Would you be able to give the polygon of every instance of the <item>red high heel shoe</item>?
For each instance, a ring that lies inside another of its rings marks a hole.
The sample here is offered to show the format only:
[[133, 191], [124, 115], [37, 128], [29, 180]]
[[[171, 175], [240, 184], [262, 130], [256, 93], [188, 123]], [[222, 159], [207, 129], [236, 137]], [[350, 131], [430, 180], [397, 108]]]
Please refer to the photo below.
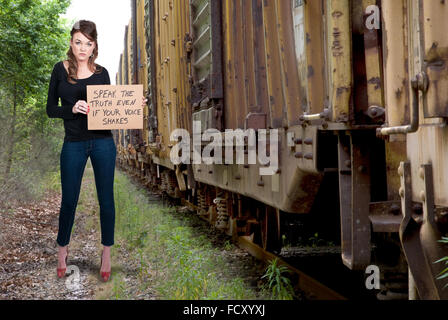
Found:
[[111, 275], [111, 271], [106, 272], [102, 271], [101, 270], [102, 264], [102, 260], [104, 251], [102, 251], [100, 267], [100, 271], [101, 277], [105, 283], [106, 282], [109, 280], [109, 279]]
[[[63, 278], [65, 275], [66, 271], [66, 267], [64, 268], [57, 268], [57, 274], [58, 278]], [[67, 267], [67, 262], [68, 254], [69, 252], [67, 247], [67, 253], [65, 259], [65, 263]]]

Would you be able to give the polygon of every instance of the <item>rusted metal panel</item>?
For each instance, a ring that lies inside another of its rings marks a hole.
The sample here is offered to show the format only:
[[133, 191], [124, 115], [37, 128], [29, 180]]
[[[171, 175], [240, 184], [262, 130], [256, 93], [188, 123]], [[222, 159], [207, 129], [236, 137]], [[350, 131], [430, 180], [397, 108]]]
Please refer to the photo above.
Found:
[[291, 126], [299, 124], [299, 116], [303, 113], [301, 103], [304, 92], [298, 89], [303, 87], [303, 83], [299, 77], [296, 56], [294, 50], [291, 50], [291, 43], [294, 43], [294, 24], [292, 12], [292, 5], [287, 1], [277, 0], [278, 29], [279, 37], [279, 52], [282, 65], [281, 69], [282, 73], [283, 88], [285, 97], [286, 111], [284, 125]]
[[187, 48], [185, 40], [190, 31], [189, 8], [189, 3], [185, 1], [154, 1], [154, 25], [153, 36], [154, 38], [153, 47], [159, 49], [151, 51], [154, 53], [155, 87], [157, 91], [152, 90], [157, 100], [157, 129], [158, 137], [156, 141], [157, 148], [160, 149], [158, 153], [160, 158], [169, 158], [170, 147], [173, 143], [169, 141], [172, 130], [179, 128], [190, 128], [191, 116], [190, 111], [190, 105], [189, 66]]
[[[301, 98], [298, 107], [300, 107], [300, 113], [307, 112], [309, 111], [307, 97], [307, 79], [309, 75], [312, 80], [314, 70], [311, 66], [309, 70], [307, 63], [308, 44], [310, 40], [310, 36], [308, 32], [312, 30], [306, 29], [307, 25], [306, 22], [310, 18], [306, 19], [306, 8], [313, 6], [316, 2], [310, 2], [310, 4], [305, 3], [305, 1], [301, 0], [299, 1], [291, 1], [292, 7], [293, 26], [294, 36], [294, 43], [297, 69], [299, 80], [299, 86], [297, 89]], [[316, 20], [317, 19], [313, 19], [315, 24]], [[322, 104], [318, 107], [321, 108]], [[322, 1], [316, 1], [319, 3]]]
[[[225, 98], [225, 124], [228, 129], [244, 128], [246, 118], [252, 117], [248, 114], [266, 114], [266, 127], [280, 127], [289, 123], [286, 101], [290, 101], [289, 108], [292, 120], [297, 119], [298, 115], [293, 109], [300, 109], [297, 89], [298, 83], [297, 68], [293, 50], [291, 50], [289, 43], [294, 41], [291, 7], [291, 2], [285, 2], [254, 0], [247, 1], [237, 0], [223, 1], [224, 54]], [[277, 114], [276, 126], [273, 124], [272, 117], [273, 112]], [[269, 16], [271, 20], [267, 27]]]
[[396, 172], [401, 162], [406, 161], [406, 144], [401, 141], [387, 141], [385, 144], [386, 167], [387, 183], [387, 192], [389, 200], [395, 200], [399, 199], [398, 191], [400, 187], [400, 179]]
[[246, 89], [245, 76], [245, 64], [243, 44], [244, 39], [242, 31], [243, 25], [243, 9], [241, 0], [232, 0], [232, 14], [234, 18], [234, 22], [232, 26], [233, 40], [230, 44], [232, 47], [232, 53], [234, 64], [234, 76], [233, 80], [234, 86], [234, 93], [233, 98], [236, 109], [232, 111], [236, 113], [236, 128], [244, 129], [244, 120], [248, 110], [248, 107], [244, 98]]
[[[407, 0], [398, 0], [394, 1], [382, 1], [382, 11], [384, 23], [383, 26], [383, 54], [384, 64], [383, 64], [385, 96], [385, 103], [387, 114], [387, 122], [389, 126], [399, 126], [408, 124], [410, 121], [410, 99], [408, 58], [408, 28], [406, 28], [408, 22], [407, 13]], [[403, 140], [403, 137], [395, 136], [392, 138]]]
[[[136, 15], [135, 20], [137, 35], [137, 53], [136, 57], [138, 70], [137, 83], [143, 84], [144, 92], [145, 97], [147, 94], [148, 83], [146, 51], [145, 20], [145, 0], [137, 0], [136, 7]], [[148, 122], [147, 120], [149, 116], [148, 108], [146, 105], [143, 111], [143, 116], [144, 120], [143, 125], [143, 130], [139, 132], [141, 133], [142, 143], [145, 147], [149, 142], [149, 137]]]
[[165, 31], [165, 37], [161, 39], [164, 41], [165, 49], [164, 65], [165, 75], [164, 87], [165, 101], [165, 110], [170, 118], [170, 127], [165, 145], [169, 146], [172, 144], [169, 140], [169, 136], [173, 130], [180, 127], [178, 119], [176, 95], [173, 89], [176, 85], [177, 76], [176, 72], [177, 70], [176, 65], [178, 60], [172, 45], [171, 42], [175, 37], [175, 28], [177, 24], [174, 8], [174, 1], [163, 1], [164, 3], [166, 19], [164, 21], [163, 28]]
[[212, 41], [212, 67], [210, 75], [211, 86], [209, 96], [212, 99], [222, 99], [224, 96], [223, 76], [222, 53], [222, 0], [211, 0], [211, 15], [212, 19], [211, 23]]
[[[126, 47], [127, 53], [127, 63], [128, 79], [129, 84], [138, 84], [138, 46], [137, 19], [137, 0], [131, 0], [131, 18], [129, 24], [127, 28]], [[129, 143], [137, 150], [143, 143], [142, 134], [141, 130], [126, 130], [128, 136], [129, 135], [130, 139]]]
[[133, 54], [132, 57], [131, 71], [132, 73], [132, 84], [137, 84], [138, 82], [138, 53], [137, 36], [138, 38], [137, 29], [137, 0], [131, 0], [131, 14], [132, 14], [130, 27], [132, 28], [131, 45], [131, 50]]
[[[244, 96], [247, 113], [258, 113], [258, 108], [256, 104], [256, 84], [254, 74], [255, 70], [254, 43], [253, 34], [254, 36], [254, 28], [252, 6], [253, 8], [253, 1], [246, 1], [242, 0], [242, 13], [243, 15], [242, 28], [241, 32], [243, 36], [243, 56], [245, 72], [244, 75], [245, 92]], [[266, 128], [266, 123], [265, 125], [260, 128]]]
[[[366, 19], [363, 19], [364, 25], [364, 37], [365, 55], [365, 59], [367, 82], [367, 87], [368, 105], [369, 107], [373, 106], [384, 107], [383, 91], [382, 66], [381, 44], [380, 31], [374, 28], [370, 29], [365, 28]], [[378, 4], [376, 0], [363, 0], [363, 9], [368, 8], [369, 6]]]
[[[127, 46], [125, 45], [124, 48], [123, 52], [120, 56], [118, 71], [118, 75], [116, 83], [118, 85], [122, 84], [126, 84], [127, 78]], [[118, 130], [116, 137], [117, 152], [120, 157], [124, 157], [126, 153], [126, 149], [125, 146], [127, 146], [126, 134], [126, 130]], [[127, 26], [125, 32], [125, 43], [127, 45]]]
[[348, 117], [351, 123], [362, 124], [367, 124], [371, 119], [367, 117], [368, 105], [367, 87], [366, 56], [364, 32], [364, 10], [362, 1], [353, 1], [350, 3], [351, 7], [351, 20], [352, 30], [351, 35], [352, 59], [353, 77], [351, 105]]
[[325, 59], [324, 36], [323, 1], [305, 1], [305, 18], [306, 70], [301, 72], [306, 73], [307, 84], [301, 82], [301, 86], [307, 87], [306, 94], [301, 95], [301, 104], [307, 103], [306, 111], [310, 114], [316, 114], [322, 112], [328, 100], [328, 94], [326, 94], [328, 84], [325, 78]]
[[254, 78], [256, 93], [256, 100], [257, 112], [260, 113], [266, 114], [266, 122], [267, 124], [271, 123], [271, 119], [269, 109], [269, 96], [267, 84], [266, 62], [264, 34], [264, 30], [262, 27], [263, 23], [262, 4], [262, 0], [252, 0], [253, 31], [253, 35], [250, 37], [253, 39], [254, 47], [253, 58], [254, 56], [254, 66], [255, 70], [254, 74]]
[[[227, 128], [244, 128], [244, 119], [250, 114], [267, 114], [267, 126], [273, 128], [285, 127], [296, 124], [306, 102], [305, 94], [297, 90], [300, 86], [304, 87], [307, 80], [300, 82], [295, 51], [291, 48], [290, 43], [294, 43], [293, 2], [274, 0], [270, 1], [254, 0], [248, 1], [231, 0], [223, 2], [224, 49], [225, 81], [226, 96], [225, 115]], [[303, 20], [300, 25], [304, 31]]]
[[424, 103], [424, 116], [428, 118], [439, 117], [448, 117], [448, 92], [446, 89], [448, 85], [448, 38], [446, 34], [448, 27], [448, 4], [444, 1], [421, 1], [421, 7], [422, 13], [421, 20], [423, 27], [422, 37], [423, 39], [423, 58], [423, 67], [429, 79], [429, 86]]
[[158, 134], [156, 138], [156, 142], [160, 149], [159, 155], [162, 157], [168, 155], [167, 145], [169, 142], [169, 136], [171, 128], [172, 119], [168, 109], [169, 105], [166, 104], [169, 99], [169, 95], [167, 96], [166, 82], [167, 74], [166, 70], [168, 67], [164, 64], [169, 61], [166, 60], [167, 56], [166, 42], [167, 36], [166, 27], [168, 15], [167, 1], [154, 1], [154, 9], [155, 27], [154, 31], [155, 37], [155, 48], [157, 48], [155, 56], [156, 79], [157, 93], [156, 92], [157, 100], [158, 130]]
[[145, 48], [146, 48], [145, 23], [145, 0], [137, 0], [137, 13], [136, 17], [137, 33], [137, 48], [138, 54], [137, 58], [138, 72], [138, 83], [143, 85], [145, 92], [148, 86], [147, 65], [146, 52]]
[[155, 55], [155, 36], [154, 1], [146, 0], [145, 3], [145, 23], [146, 47], [147, 75], [147, 86], [148, 95], [147, 93], [148, 103], [148, 143], [154, 143], [157, 133], [157, 93], [156, 78]]
[[127, 71], [128, 75], [127, 80], [128, 80], [128, 84], [133, 84], [133, 66], [132, 68], [133, 62], [133, 57], [134, 53], [132, 49], [132, 34], [133, 30], [132, 25], [132, 19], [130, 19], [127, 30], [128, 31], [127, 36], [127, 43], [126, 43], [128, 55], [127, 58]]
[[232, 46], [234, 34], [233, 30], [234, 20], [234, 16], [231, 10], [231, 0], [225, 0], [223, 4], [223, 29], [224, 39], [223, 43], [224, 51], [224, 75], [225, 97], [225, 103], [224, 122], [226, 128], [237, 128], [237, 114], [238, 106], [235, 102], [234, 91], [235, 90], [234, 77], [235, 72], [234, 67], [234, 61], [233, 48]]
[[122, 74], [123, 80], [123, 84], [128, 84], [129, 79], [128, 74], [128, 67], [127, 69], [129, 56], [128, 47], [128, 26], [126, 26], [125, 29], [124, 43], [123, 62], [123, 76]]
[[188, 80], [191, 76], [191, 66], [189, 56], [189, 49], [185, 43], [185, 36], [190, 34], [190, 6], [178, 4], [178, 21], [180, 21], [178, 28], [178, 37], [176, 40], [175, 44], [178, 51], [178, 55], [180, 60], [177, 92], [180, 106], [180, 113], [182, 120], [182, 127], [190, 131], [191, 133], [192, 127], [191, 100], [191, 88], [190, 83]]
[[332, 120], [336, 122], [345, 122], [349, 120], [350, 114], [350, 100], [352, 93], [352, 86], [351, 39], [350, 0], [327, 0], [326, 6], [327, 28], [327, 51], [328, 75], [330, 104], [332, 111]]
[[[367, 13], [365, 9], [372, 6], [376, 7], [376, 0], [351, 1], [352, 19], [352, 39], [353, 83], [353, 96], [352, 100], [353, 110], [350, 110], [350, 114], [349, 119], [358, 125], [367, 124], [383, 124], [385, 117], [382, 89], [381, 58], [381, 46], [380, 48], [381, 35], [378, 30], [370, 25], [367, 18], [372, 18], [371, 13]], [[380, 16], [374, 16], [375, 19], [380, 19]]]
[[286, 105], [284, 89], [284, 80], [281, 78], [284, 73], [283, 67], [280, 55], [278, 25], [280, 22], [277, 14], [278, 6], [278, 1], [274, 0], [263, 0], [263, 24], [265, 32], [266, 58], [267, 81], [268, 85], [269, 103], [269, 109], [271, 117], [270, 128], [277, 128], [287, 126], [286, 119]]
[[267, 115], [264, 113], [256, 113], [250, 112], [246, 117], [245, 122], [246, 120], [245, 127], [245, 128], [258, 130], [259, 129], [265, 129], [267, 125]]

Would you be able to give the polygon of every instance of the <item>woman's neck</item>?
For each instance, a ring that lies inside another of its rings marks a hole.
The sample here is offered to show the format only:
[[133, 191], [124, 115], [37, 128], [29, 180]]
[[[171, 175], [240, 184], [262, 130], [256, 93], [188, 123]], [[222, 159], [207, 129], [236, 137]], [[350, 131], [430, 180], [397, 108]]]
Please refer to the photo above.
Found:
[[78, 69], [89, 69], [89, 67], [88, 62], [83, 62], [85, 61], [81, 62], [77, 61]]

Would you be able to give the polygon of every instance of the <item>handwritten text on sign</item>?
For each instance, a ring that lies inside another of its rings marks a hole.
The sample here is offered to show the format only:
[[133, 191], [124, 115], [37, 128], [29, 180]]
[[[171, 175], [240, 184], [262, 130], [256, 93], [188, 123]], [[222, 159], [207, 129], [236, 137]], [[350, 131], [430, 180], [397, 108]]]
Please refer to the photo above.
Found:
[[143, 85], [120, 85], [116, 86], [110, 85], [92, 85], [87, 87], [87, 102], [90, 107], [90, 111], [88, 115], [88, 130], [132, 129], [143, 129], [143, 109], [142, 105], [143, 89]]

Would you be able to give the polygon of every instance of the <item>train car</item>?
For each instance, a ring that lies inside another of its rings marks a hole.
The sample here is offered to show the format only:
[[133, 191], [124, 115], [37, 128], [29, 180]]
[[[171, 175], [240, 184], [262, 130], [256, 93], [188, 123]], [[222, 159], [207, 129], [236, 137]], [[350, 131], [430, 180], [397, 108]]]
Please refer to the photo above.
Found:
[[[144, 85], [148, 99], [144, 130], [120, 131], [116, 138], [119, 145], [119, 164], [150, 186], [156, 186], [171, 195], [194, 205], [216, 227], [233, 236], [247, 236], [267, 250], [279, 251], [286, 228], [285, 219], [308, 217], [309, 228], [318, 228], [338, 237], [344, 265], [353, 270], [365, 270], [371, 263], [380, 266], [384, 283], [400, 274], [407, 283], [410, 299], [447, 299], [448, 290], [443, 290], [444, 282], [436, 279], [443, 266], [434, 262], [448, 255], [447, 248], [437, 241], [448, 231], [447, 168], [447, 137], [448, 97], [444, 85], [448, 78], [447, 54], [448, 39], [443, 33], [448, 20], [448, 7], [444, 1], [390, 0], [243, 0], [192, 0], [188, 1], [132, 0], [133, 15], [127, 30], [124, 49], [117, 78], [123, 84], [140, 83]], [[208, 151], [214, 162], [172, 162], [172, 154], [178, 155], [179, 137], [171, 135], [177, 128], [189, 133], [189, 160]]]

